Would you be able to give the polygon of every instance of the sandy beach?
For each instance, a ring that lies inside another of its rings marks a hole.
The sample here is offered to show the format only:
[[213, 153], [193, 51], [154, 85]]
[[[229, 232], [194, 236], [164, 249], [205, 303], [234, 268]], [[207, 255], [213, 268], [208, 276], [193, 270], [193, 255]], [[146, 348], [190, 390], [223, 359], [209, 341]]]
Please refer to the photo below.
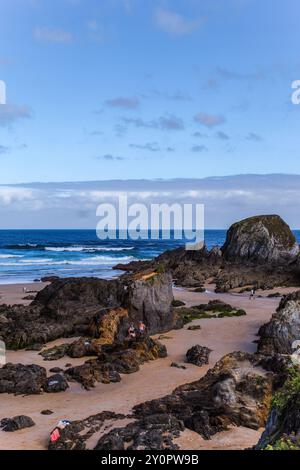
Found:
[[29, 305], [32, 301], [32, 299], [26, 299], [27, 296], [34, 296], [47, 285], [47, 283], [41, 282], [36, 282], [32, 283], [8, 284], [0, 284], [0, 304], [4, 304], [11, 305], [18, 304]]
[[[243, 317], [195, 320], [192, 324], [201, 324], [201, 330], [191, 331], [186, 328], [175, 331], [171, 331], [164, 335], [156, 335], [166, 345], [169, 357], [144, 364], [139, 372], [129, 375], [123, 375], [120, 383], [103, 384], [99, 383], [91, 391], [85, 391], [76, 383], [70, 383], [70, 388], [65, 392], [58, 394], [46, 394], [26, 396], [1, 395], [0, 410], [0, 419], [21, 414], [29, 415], [37, 425], [32, 428], [22, 430], [12, 434], [0, 431], [0, 449], [46, 449], [49, 433], [59, 419], [65, 418], [71, 420], [82, 419], [105, 410], [110, 410], [126, 414], [138, 403], [160, 397], [172, 392], [177, 386], [199, 379], [225, 354], [238, 350], [255, 353], [256, 347], [255, 341], [258, 328], [268, 320], [276, 309], [280, 299], [276, 298], [260, 297], [250, 301], [248, 294], [227, 293], [223, 294], [214, 294], [214, 285], [208, 285], [206, 293], [196, 293], [182, 288], [174, 288], [174, 297], [183, 301], [189, 306], [207, 302], [213, 299], [220, 299], [246, 311], [247, 315]], [[260, 432], [247, 429], [233, 430], [217, 435], [210, 441], [206, 441], [192, 431], [184, 431], [177, 441], [183, 449], [210, 449], [214, 448], [241, 449], [248, 447], [257, 442]], [[86, 359], [75, 359], [65, 358], [54, 361], [44, 361], [36, 351], [7, 351], [7, 362], [42, 365], [48, 370], [56, 366], [64, 368], [67, 362], [75, 365], [83, 363]], [[188, 363], [186, 370], [169, 367], [172, 362], [183, 363], [187, 349], [196, 344], [200, 344], [211, 348], [210, 364], [200, 368]], [[21, 285], [17, 285], [14, 290], [13, 286], [1, 286], [3, 294], [13, 301], [19, 298]], [[53, 415], [43, 416], [40, 412], [45, 409], [53, 410]], [[47, 346], [75, 340], [71, 338], [50, 343]], [[281, 291], [286, 293], [293, 288]]]

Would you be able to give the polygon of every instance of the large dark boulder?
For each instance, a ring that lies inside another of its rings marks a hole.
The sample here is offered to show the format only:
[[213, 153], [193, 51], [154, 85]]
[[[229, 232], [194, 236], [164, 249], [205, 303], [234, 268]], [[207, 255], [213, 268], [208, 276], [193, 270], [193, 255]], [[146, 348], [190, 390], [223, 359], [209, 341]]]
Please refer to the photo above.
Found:
[[45, 368], [35, 365], [25, 365], [8, 363], [1, 368], [0, 369], [0, 393], [29, 394], [38, 394], [42, 392], [46, 384], [47, 379]]
[[63, 391], [65, 391], [69, 386], [66, 378], [62, 375], [58, 373], [53, 375], [48, 378], [45, 387], [45, 391], [49, 393], [55, 393]]
[[[27, 347], [37, 343], [43, 344], [61, 337], [78, 336], [86, 336], [99, 339], [102, 344], [112, 343], [116, 340], [123, 340], [127, 334], [128, 327], [133, 322], [137, 328], [140, 319], [146, 324], [147, 332], [151, 334], [177, 328], [182, 327], [182, 321], [173, 310], [172, 277], [168, 272], [159, 274], [154, 272], [149, 277], [139, 276], [133, 276], [125, 280], [105, 280], [93, 278], [80, 278], [60, 279], [55, 281], [39, 292], [33, 303], [29, 306], [0, 306], [0, 339], [4, 340], [8, 349], [18, 349]], [[85, 350], [91, 355], [95, 350], [81, 343], [73, 348], [73, 357], [81, 357]], [[52, 358], [64, 353], [64, 347], [54, 349]], [[51, 354], [47, 356], [51, 360]]]
[[292, 344], [296, 341], [300, 340], [300, 291], [297, 291], [286, 296], [282, 299], [276, 313], [274, 314], [269, 322], [261, 327], [259, 331], [260, 339], [258, 345], [258, 351], [263, 354], [271, 355], [275, 353], [286, 354], [292, 354], [294, 349]]
[[228, 230], [225, 243], [222, 248], [223, 257], [228, 260], [244, 259], [258, 262], [281, 263], [285, 261], [290, 261], [295, 259], [299, 253], [299, 247], [294, 236], [289, 227], [278, 215], [265, 215], [252, 217], [233, 224]]
[[95, 278], [86, 278], [75, 278], [59, 279], [53, 282], [37, 294], [36, 298], [32, 305], [40, 305], [42, 315], [59, 320], [61, 319], [66, 320], [72, 317], [90, 316], [95, 313], [101, 308], [112, 308], [120, 305], [124, 297], [124, 289], [122, 283], [117, 280], [107, 280]]
[[0, 421], [0, 427], [3, 431], [8, 432], [12, 432], [26, 428], [31, 427], [35, 425], [34, 421], [29, 417], [24, 415], [20, 415], [12, 418], [5, 418]]
[[[124, 320], [127, 325], [132, 322], [137, 325], [140, 320], [144, 322], [147, 327], [147, 333], [152, 334], [160, 332], [165, 332], [174, 328], [179, 328], [183, 326], [181, 319], [174, 312], [172, 305], [173, 298], [172, 285], [172, 277], [170, 273], [153, 275], [146, 279], [141, 278], [129, 284], [128, 289], [127, 305], [128, 309], [128, 319]], [[127, 329], [123, 329], [118, 339], [121, 339]]]
[[186, 362], [189, 363], [196, 365], [200, 367], [209, 363], [209, 356], [212, 351], [208, 348], [204, 346], [196, 345], [195, 345], [188, 350], [186, 354]]

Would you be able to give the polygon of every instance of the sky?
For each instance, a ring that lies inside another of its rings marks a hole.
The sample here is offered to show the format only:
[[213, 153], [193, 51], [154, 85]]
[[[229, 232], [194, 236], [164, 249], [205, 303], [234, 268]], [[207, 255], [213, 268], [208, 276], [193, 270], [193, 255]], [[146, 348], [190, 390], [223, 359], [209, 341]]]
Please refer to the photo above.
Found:
[[0, 0], [0, 79], [6, 82], [7, 105], [0, 105], [0, 184], [127, 179], [202, 178], [212, 176], [277, 173], [300, 174], [300, 136], [299, 129], [300, 107], [291, 103], [291, 83], [300, 78], [299, 31], [299, 0], [36, 0]]
[[205, 204], [207, 228], [222, 228], [245, 216], [264, 213], [278, 213], [295, 228], [300, 228], [298, 194], [300, 167], [300, 106], [292, 103], [292, 82], [300, 80], [299, 31], [299, 0], [0, 0], [0, 80], [6, 84], [6, 104], [0, 104], [0, 228], [94, 228], [97, 203], [126, 191], [132, 200], [151, 202], [194, 201]]

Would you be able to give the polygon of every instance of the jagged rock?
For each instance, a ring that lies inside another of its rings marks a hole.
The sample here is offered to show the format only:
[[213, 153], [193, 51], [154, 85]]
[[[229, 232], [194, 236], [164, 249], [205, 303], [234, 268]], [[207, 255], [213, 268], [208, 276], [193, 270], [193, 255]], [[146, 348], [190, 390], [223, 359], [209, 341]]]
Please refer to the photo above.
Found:
[[227, 233], [226, 241], [222, 248], [222, 252], [225, 259], [245, 259], [258, 261], [275, 263], [294, 260], [299, 253], [299, 246], [296, 241], [295, 237], [286, 223], [278, 215], [266, 215], [262, 216], [251, 217], [236, 223], [231, 226]]
[[59, 392], [64, 391], [69, 387], [68, 383], [64, 376], [60, 374], [56, 374], [51, 376], [47, 379], [47, 381], [45, 387], [45, 391], [49, 393], [55, 393]]
[[[0, 339], [5, 340], [8, 349], [16, 349], [25, 348], [37, 343], [43, 344], [62, 337], [77, 336], [85, 336], [97, 339], [96, 345], [113, 343], [115, 341], [122, 341], [126, 336], [129, 325], [133, 322], [137, 325], [140, 320], [146, 324], [148, 334], [166, 331], [175, 328], [182, 327], [182, 321], [173, 310], [171, 303], [173, 299], [171, 274], [165, 273], [152, 273], [149, 277], [141, 276], [135, 276], [125, 280], [108, 280], [89, 278], [80, 278], [60, 279], [56, 280], [39, 292], [30, 306], [0, 306]], [[95, 354], [81, 342], [73, 345], [70, 350], [73, 357], [80, 357], [84, 354]], [[47, 359], [61, 357], [65, 354], [64, 346], [60, 346], [43, 353]]]
[[[82, 421], [73, 422], [61, 432], [61, 436], [57, 442], [49, 444], [49, 449], [80, 450], [86, 449], [86, 442], [96, 432], [101, 432], [101, 436], [94, 450], [131, 450], [140, 449], [150, 450], [177, 449], [178, 445], [174, 441], [185, 428], [193, 430], [206, 439], [210, 439], [216, 433], [227, 429], [233, 426], [243, 426], [253, 429], [259, 429], [265, 425], [271, 400], [273, 387], [279, 387], [278, 378], [285, 366], [286, 362], [281, 356], [268, 357], [239, 352], [235, 352], [224, 357], [200, 380], [179, 387], [170, 395], [135, 406], [131, 416], [118, 416], [113, 413], [105, 412], [88, 418]], [[106, 423], [116, 419], [121, 420], [127, 418], [134, 420], [123, 427], [119, 423], [109, 431], [105, 433]]]
[[121, 378], [119, 374], [111, 364], [104, 363], [100, 363], [95, 360], [91, 361], [88, 361], [82, 365], [70, 368], [65, 371], [65, 373], [69, 380], [75, 381], [79, 383], [87, 390], [95, 386], [95, 382], [101, 382], [107, 384], [113, 382], [120, 382]]
[[0, 393], [29, 394], [38, 394], [42, 392], [47, 380], [45, 368], [35, 365], [26, 365], [8, 363], [1, 368], [0, 369]]
[[[153, 260], [132, 262], [127, 265], [117, 265], [115, 269], [122, 269], [127, 272], [139, 273], [153, 271], [159, 268], [172, 273], [175, 284], [183, 286], [201, 289], [206, 281], [216, 284], [216, 292], [226, 292], [231, 289], [240, 288], [251, 286], [260, 289], [271, 289], [277, 286], [294, 286], [300, 285], [300, 276], [299, 247], [289, 227], [277, 216], [256, 216], [233, 225], [228, 232], [226, 241], [222, 249], [215, 247], [209, 252], [205, 246], [201, 250], [190, 251], [180, 248], [163, 253]], [[123, 278], [127, 279], [132, 274], [125, 274]]]
[[24, 415], [20, 415], [12, 418], [5, 418], [1, 420], [0, 425], [3, 431], [8, 432], [12, 432], [26, 428], [31, 427], [35, 425], [34, 421], [29, 417]]
[[[290, 367], [286, 369], [287, 372], [285, 380], [282, 386], [275, 394], [272, 401], [272, 406], [270, 411], [265, 429], [258, 443], [255, 447], [255, 450], [265, 449], [272, 450], [300, 450], [300, 375], [299, 368]], [[281, 366], [281, 373], [285, 368]]]
[[203, 438], [208, 439], [218, 432], [226, 430], [233, 426], [243, 426], [255, 429], [263, 427], [266, 421], [270, 403], [273, 385], [277, 375], [270, 370], [278, 368], [278, 364], [268, 361], [268, 373], [263, 367], [265, 358], [245, 353], [237, 352], [228, 355], [223, 358], [202, 378], [195, 382], [178, 387], [173, 393], [162, 398], [142, 403], [133, 408], [135, 421], [124, 427], [114, 429], [101, 437], [95, 449], [100, 450], [151, 449], [177, 449], [174, 438], [179, 436], [180, 432], [186, 428], [190, 429], [200, 434]]
[[158, 342], [146, 336], [132, 340], [125, 341], [121, 343], [115, 343], [112, 345], [102, 345], [102, 352], [98, 355], [97, 359], [92, 359], [86, 362], [82, 365], [65, 370], [67, 377], [82, 384], [84, 388], [88, 389], [94, 386], [96, 382], [108, 383], [113, 382], [117, 382], [121, 380], [120, 374], [130, 374], [138, 371], [140, 365], [147, 361], [154, 360], [161, 357], [166, 357], [167, 353], [165, 346]]
[[300, 290], [284, 297], [281, 301], [279, 306], [276, 312], [268, 323], [262, 326], [259, 331], [260, 339], [258, 345], [258, 351], [263, 354], [271, 355], [275, 353], [286, 354], [293, 354], [293, 343], [300, 339]]
[[187, 351], [186, 356], [186, 362], [196, 365], [200, 367], [203, 365], [208, 364], [209, 360], [209, 356], [211, 352], [211, 349], [199, 345], [195, 345]]
[[179, 447], [173, 443], [173, 439], [179, 436], [184, 427], [181, 421], [171, 415], [165, 414], [158, 414], [145, 417], [143, 420], [130, 424], [123, 428], [114, 429], [107, 434], [100, 438], [94, 450], [155, 450], [178, 449]]
[[201, 329], [201, 326], [199, 325], [192, 325], [187, 328], [189, 331], [196, 331]]
[[172, 394], [165, 397], [138, 405], [134, 409], [134, 413], [137, 418], [159, 413], [167, 413], [183, 421], [186, 427], [197, 432], [207, 439], [217, 432], [225, 430], [230, 426], [243, 426], [255, 429], [264, 426], [267, 417], [272, 390], [274, 375], [263, 370], [259, 362], [259, 358], [250, 354], [238, 352], [229, 354], [223, 358], [202, 378], [198, 381], [178, 387]]
[[[154, 275], [146, 279], [142, 277], [129, 285], [128, 290], [128, 298], [127, 303], [129, 312], [129, 316], [126, 327], [131, 322], [137, 324], [141, 319], [147, 326], [147, 333], [152, 334], [169, 331], [174, 328], [181, 328], [183, 325], [182, 319], [175, 314], [171, 305], [173, 300], [172, 283], [172, 277], [170, 273], [164, 273], [166, 274]], [[128, 330], [122, 328], [123, 332]], [[119, 339], [124, 339], [120, 335]]]
[[43, 358], [44, 360], [49, 361], [57, 360], [63, 358], [67, 353], [69, 349], [70, 345], [66, 343], [67, 344], [63, 344], [47, 349], [43, 350], [40, 354]]
[[48, 448], [50, 450], [86, 450], [86, 443], [95, 433], [100, 431], [107, 423], [112, 423], [117, 420], [121, 420], [126, 418], [126, 416], [121, 414], [117, 414], [113, 412], [107, 411], [91, 416], [81, 421], [73, 421], [60, 432], [60, 438], [55, 442], [50, 442]]
[[9, 363], [0, 368], [0, 393], [9, 393], [29, 395], [30, 394], [38, 394], [44, 392], [50, 393], [63, 391], [68, 388], [68, 384], [65, 378], [61, 374], [56, 374], [48, 378], [46, 374], [46, 369], [37, 365], [27, 365]]

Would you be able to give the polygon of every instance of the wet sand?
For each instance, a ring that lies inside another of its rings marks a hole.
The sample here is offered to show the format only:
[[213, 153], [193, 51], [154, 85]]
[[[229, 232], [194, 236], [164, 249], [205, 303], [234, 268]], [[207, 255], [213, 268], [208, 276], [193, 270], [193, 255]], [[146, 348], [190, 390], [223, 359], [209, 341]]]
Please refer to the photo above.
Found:
[[[35, 283], [10, 284], [0, 284], [0, 304], [5, 304], [9, 305], [20, 304], [27, 305], [33, 301], [29, 299], [25, 299], [26, 296], [34, 296], [48, 284], [40, 281]], [[26, 292], [23, 290], [26, 289]]]
[[[180, 330], [168, 332], [161, 341], [165, 344], [168, 350], [168, 357], [144, 364], [139, 372], [129, 375], [123, 375], [121, 383], [99, 384], [90, 391], [83, 390], [79, 384], [71, 383], [68, 391], [57, 394], [44, 394], [36, 396], [17, 396], [2, 394], [0, 398], [0, 419], [21, 414], [29, 415], [35, 421], [36, 426], [13, 433], [0, 432], [0, 449], [46, 449], [49, 433], [59, 419], [65, 418], [71, 420], [82, 419], [102, 411], [112, 410], [118, 413], [128, 414], [133, 406], [139, 403], [169, 394], [178, 386], [199, 379], [225, 354], [235, 351], [255, 352], [256, 348], [254, 341], [259, 327], [269, 319], [281, 300], [277, 298], [258, 298], [254, 300], [249, 300], [249, 294], [238, 294], [234, 293], [216, 294], [212, 292], [196, 293], [187, 290], [174, 288], [174, 297], [186, 302], [187, 306], [205, 303], [213, 299], [220, 299], [246, 311], [248, 316], [228, 318], [195, 320], [193, 324], [201, 324], [202, 330], [188, 331], [186, 327]], [[214, 436], [212, 440], [206, 442], [196, 434], [186, 430], [178, 440], [183, 449], [243, 449], [255, 444], [260, 436], [260, 432], [236, 428], [231, 431]], [[66, 363], [79, 364], [87, 359], [71, 359], [67, 357], [56, 361], [43, 361], [36, 351], [9, 351], [6, 359], [10, 362], [33, 363], [42, 365], [48, 369], [56, 366], [65, 367]], [[186, 370], [169, 367], [172, 362], [183, 363], [187, 349], [196, 344], [207, 346], [213, 350], [210, 357], [210, 364], [201, 368], [188, 364]], [[54, 411], [52, 415], [46, 416], [39, 414], [44, 408]], [[206, 287], [213, 292], [214, 285]], [[58, 343], [67, 342], [61, 339]]]

